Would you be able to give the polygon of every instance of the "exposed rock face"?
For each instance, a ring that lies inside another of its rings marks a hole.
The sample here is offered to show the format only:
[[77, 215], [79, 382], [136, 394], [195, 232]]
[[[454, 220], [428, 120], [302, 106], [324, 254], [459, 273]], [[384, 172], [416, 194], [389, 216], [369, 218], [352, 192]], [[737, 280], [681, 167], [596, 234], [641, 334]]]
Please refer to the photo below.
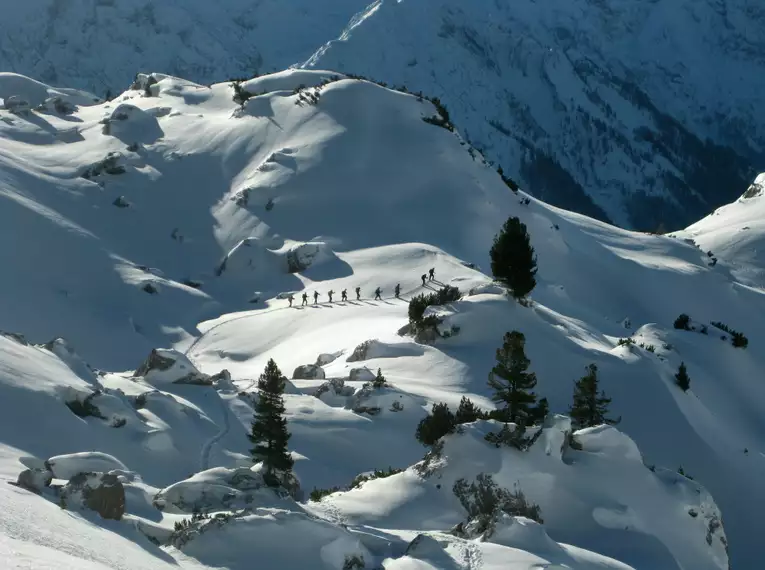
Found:
[[95, 511], [104, 519], [120, 520], [125, 512], [125, 494], [124, 487], [115, 474], [109, 473], [84, 472], [73, 476], [65, 486], [59, 491], [67, 506], [78, 504]]
[[346, 360], [348, 362], [356, 362], [366, 360], [369, 349], [376, 341], [374, 340], [368, 340], [363, 342], [356, 347], [352, 353]]
[[158, 370], [162, 371], [167, 370], [175, 364], [175, 359], [167, 355], [160, 354], [156, 349], [153, 349], [147, 359], [135, 372], [135, 376], [146, 376], [150, 372], [154, 370]]
[[294, 371], [292, 378], [295, 379], [325, 379], [325, 372], [321, 367], [315, 364], [306, 364], [297, 367]]
[[48, 487], [53, 479], [53, 473], [47, 469], [35, 468], [30, 468], [21, 472], [19, 475], [16, 483], [18, 486], [38, 494], [42, 493], [43, 488]]

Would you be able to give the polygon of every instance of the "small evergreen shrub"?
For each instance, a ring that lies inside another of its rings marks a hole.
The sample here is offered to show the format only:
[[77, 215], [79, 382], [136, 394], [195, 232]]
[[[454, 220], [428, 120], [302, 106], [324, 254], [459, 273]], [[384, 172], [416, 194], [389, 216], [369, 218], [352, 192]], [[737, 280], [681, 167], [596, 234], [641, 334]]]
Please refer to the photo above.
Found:
[[691, 330], [690, 325], [690, 319], [689, 315], [685, 314], [680, 314], [674, 322], [674, 328], [680, 330], [684, 330], [688, 331]]
[[442, 403], [433, 404], [432, 411], [429, 415], [421, 420], [417, 427], [415, 436], [418, 441], [424, 445], [430, 446], [436, 443], [439, 439], [448, 434], [454, 433], [457, 425], [456, 419], [454, 415], [449, 409], [447, 404]]
[[748, 345], [748, 339], [741, 333], [732, 329], [725, 324], [721, 322], [711, 322], [710, 324], [715, 327], [728, 333], [731, 335], [731, 341], [733, 346], [739, 348], [746, 348]]
[[375, 378], [372, 382], [372, 387], [376, 389], [380, 389], [388, 386], [387, 380], [383, 375], [379, 367]]
[[386, 478], [404, 471], [403, 469], [398, 469], [390, 467], [386, 470], [376, 470], [371, 474], [361, 474], [356, 476], [351, 482], [348, 489], [358, 488], [364, 483], [371, 480], [382, 478]]
[[412, 332], [416, 333], [429, 328], [434, 328], [440, 323], [439, 319], [434, 316], [424, 317], [424, 313], [429, 306], [440, 306], [452, 302], [458, 301], [462, 296], [460, 290], [456, 287], [448, 285], [433, 293], [427, 294], [421, 294], [412, 298], [409, 303], [408, 310], [409, 321]]
[[309, 497], [311, 501], [316, 502], [320, 501], [323, 497], [334, 493], [342, 491], [343, 489], [339, 487], [333, 487], [328, 489], [322, 489], [314, 488], [311, 492]]
[[617, 346], [630, 346], [635, 344], [635, 342], [633, 338], [620, 338], [617, 342]]
[[513, 516], [522, 516], [543, 524], [540, 507], [528, 501], [520, 489], [512, 491], [499, 487], [494, 481], [491, 474], [480, 473], [475, 481], [469, 484], [464, 478], [457, 480], [453, 487], [453, 491], [467, 513], [469, 520], [478, 522], [478, 532], [491, 531], [498, 516], [503, 513]]
[[484, 419], [486, 415], [469, 399], [463, 395], [455, 415], [455, 420], [457, 424], [471, 423], [480, 419]]
[[427, 123], [444, 128], [452, 132], [454, 131], [454, 125], [451, 123], [449, 114], [446, 108], [437, 97], [427, 98], [435, 106], [437, 113], [436, 115], [429, 117], [424, 117], [423, 120]]
[[687, 372], [684, 362], [681, 362], [678, 371], [675, 376], [676, 383], [684, 392], [688, 390], [690, 386], [690, 378]]

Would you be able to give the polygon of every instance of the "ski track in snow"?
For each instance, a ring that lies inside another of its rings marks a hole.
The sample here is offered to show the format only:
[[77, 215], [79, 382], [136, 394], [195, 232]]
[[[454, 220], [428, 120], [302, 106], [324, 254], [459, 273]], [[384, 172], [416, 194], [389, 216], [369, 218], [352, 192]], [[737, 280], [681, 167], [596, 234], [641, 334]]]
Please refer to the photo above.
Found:
[[221, 394], [216, 392], [216, 395], [219, 401], [223, 420], [223, 426], [219, 432], [205, 443], [201, 452], [201, 459], [200, 463], [202, 472], [209, 469], [210, 456], [213, 446], [225, 437], [230, 432], [230, 423], [229, 410], [225, 399]]

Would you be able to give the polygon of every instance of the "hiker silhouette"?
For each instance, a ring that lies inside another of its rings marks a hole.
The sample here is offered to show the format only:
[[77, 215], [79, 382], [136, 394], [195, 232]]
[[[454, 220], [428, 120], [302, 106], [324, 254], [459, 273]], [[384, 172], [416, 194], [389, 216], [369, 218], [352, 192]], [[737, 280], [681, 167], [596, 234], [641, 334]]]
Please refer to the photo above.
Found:
[[304, 292], [302, 296], [302, 302], [301, 306], [303, 306], [307, 305], [308, 299], [308, 294]]
[[435, 275], [435, 269], [433, 268], [431, 268], [428, 273], [429, 275], [429, 280], [433, 281], [434, 279], [435, 281], [434, 273]]
[[313, 297], [314, 295], [314, 304], [316, 304], [319, 296], [319, 293], [315, 291]]
[[382, 300], [381, 295], [382, 291], [381, 288], [378, 287], [375, 292], [375, 296], [374, 299], [377, 300]]
[[342, 301], [346, 301], [348, 300], [347, 295], [347, 290], [345, 289], [343, 289], [341, 293], [341, 299]]
[[425, 286], [426, 284], [426, 278], [427, 278], [426, 274], [423, 274], [421, 277], [422, 281], [422, 285]]
[[355, 289], [357, 300], [359, 300], [361, 299], [361, 295], [360, 294], [361, 289], [362, 288], [358, 287]]

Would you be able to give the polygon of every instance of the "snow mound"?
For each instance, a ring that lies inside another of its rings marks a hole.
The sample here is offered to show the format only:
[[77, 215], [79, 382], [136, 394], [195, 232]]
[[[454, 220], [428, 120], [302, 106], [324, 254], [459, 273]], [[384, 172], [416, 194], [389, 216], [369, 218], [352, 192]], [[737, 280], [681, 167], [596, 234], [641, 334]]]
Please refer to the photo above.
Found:
[[[451, 526], [464, 521], [465, 514], [451, 490], [458, 481], [472, 482], [481, 474], [490, 475], [498, 487], [522, 492], [527, 500], [540, 506], [544, 525], [501, 515], [489, 540], [543, 556], [566, 556], [548, 535], [558, 536], [557, 541], [588, 545], [587, 549], [608, 554], [607, 540], [601, 534], [602, 528], [619, 528], [626, 533], [619, 542], [637, 550], [633, 559], [643, 560], [646, 567], [661, 567], [668, 550], [680, 566], [714, 570], [727, 568], [726, 539], [720, 525], [719, 512], [706, 491], [680, 476], [669, 477], [666, 471], [649, 469], [642, 463], [633, 442], [614, 428], [605, 426], [576, 432], [573, 437], [584, 442], [581, 452], [562, 445], [569, 438], [568, 419], [558, 415], [541, 433], [528, 432], [532, 446], [524, 452], [505, 446], [499, 448], [483, 440], [486, 433], [499, 431], [502, 424], [494, 421], [481, 421], [461, 426], [461, 433], [446, 437], [442, 447], [414, 469], [424, 476], [418, 478], [408, 471], [373, 481], [349, 492], [331, 495], [328, 507], [352, 523], [401, 528], [411, 516], [442, 526]], [[372, 496], [386, 496], [386, 504], [371, 504]], [[640, 538], [644, 534], [652, 536], [657, 543]], [[579, 520], [576, 528], [567, 525], [569, 520]]]
[[88, 106], [100, 103], [101, 99], [91, 94], [73, 89], [55, 88], [25, 76], [14, 73], [0, 72], [0, 99], [7, 99], [11, 97], [16, 97], [28, 102], [33, 107], [40, 105], [50, 98], [55, 97], [74, 106]]
[[120, 103], [104, 121], [104, 133], [115, 137], [128, 144], [140, 143], [145, 144], [153, 143], [164, 135], [156, 116], [149, 110], [145, 110], [128, 103]]
[[128, 470], [124, 464], [116, 458], [108, 454], [100, 452], [81, 452], [55, 456], [50, 458], [46, 462], [46, 467], [53, 473], [55, 478], [60, 479], [69, 480], [76, 475], [81, 473], [96, 472], [107, 472], [115, 470], [126, 471]]
[[285, 252], [288, 270], [292, 273], [296, 273], [304, 271], [310, 267], [316, 266], [336, 258], [330, 247], [325, 242], [307, 242], [293, 245]]
[[[222, 566], [235, 570], [251, 568], [253, 559], [260, 560], [264, 565], [288, 568], [315, 568], [325, 570], [343, 570], [346, 558], [356, 556], [364, 560], [372, 560], [372, 555], [353, 534], [342, 528], [302, 513], [275, 509], [257, 509], [251, 514], [234, 517], [220, 525], [210, 525], [209, 530], [204, 531], [181, 547], [182, 551], [205, 564]], [[285, 544], [294, 544], [299, 539], [299, 548], [285, 548]]]
[[261, 474], [249, 468], [240, 468], [230, 469], [219, 467], [197, 473], [187, 480], [181, 481], [159, 491], [153, 499], [153, 504], [162, 511], [188, 513], [200, 511], [204, 512], [226, 510], [230, 510], [252, 504], [255, 492], [264, 487], [263, 479]]
[[140, 367], [135, 371], [134, 376], [143, 378], [147, 383], [157, 386], [168, 384], [193, 384], [208, 385], [213, 384], [209, 376], [200, 372], [183, 353], [175, 350], [165, 349], [154, 349]]
[[247, 92], [251, 94], [261, 94], [282, 91], [292, 92], [298, 88], [303, 87], [314, 87], [322, 84], [327, 81], [345, 77], [344, 75], [335, 72], [319, 70], [307, 70], [297, 69], [283, 71], [252, 79], [242, 82], [241, 86]]

